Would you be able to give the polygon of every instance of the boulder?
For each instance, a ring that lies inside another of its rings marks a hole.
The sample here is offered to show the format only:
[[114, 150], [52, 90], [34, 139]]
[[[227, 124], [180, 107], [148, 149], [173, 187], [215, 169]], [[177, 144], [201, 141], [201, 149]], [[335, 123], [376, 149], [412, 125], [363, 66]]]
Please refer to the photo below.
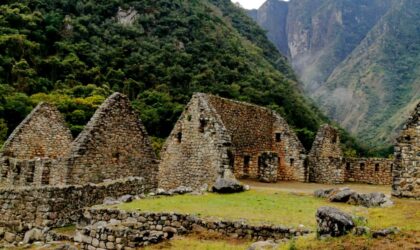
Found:
[[399, 233], [400, 230], [396, 227], [392, 227], [388, 228], [376, 231], [373, 232], [372, 235], [373, 238], [385, 237], [392, 234], [396, 234]]
[[393, 202], [387, 197], [382, 193], [374, 192], [376, 193], [360, 194], [353, 194], [350, 198], [348, 202], [348, 203], [356, 205], [360, 205], [366, 207], [385, 207], [392, 206]]
[[192, 188], [190, 187], [180, 186], [174, 189], [171, 189], [170, 192], [174, 194], [184, 194], [193, 192]]
[[314, 192], [314, 196], [320, 198], [326, 198], [335, 190], [333, 189], [320, 189], [315, 191]]
[[261, 241], [253, 243], [247, 250], [272, 250], [277, 249], [278, 245], [274, 241], [270, 240], [268, 241]]
[[333, 193], [329, 196], [329, 200], [332, 202], [347, 202], [350, 198], [351, 196], [355, 194], [356, 193], [352, 190], [347, 188], [343, 189], [339, 189], [338, 191], [331, 192]]
[[112, 197], [105, 197], [103, 203], [105, 205], [111, 205], [120, 204], [121, 202]]
[[328, 235], [335, 237], [345, 235], [355, 227], [355, 225], [352, 219], [352, 216], [336, 208], [330, 207], [321, 207], [316, 211], [317, 231], [320, 236]]
[[233, 173], [229, 169], [225, 169], [222, 176], [219, 176], [213, 186], [212, 189], [213, 192], [222, 193], [234, 193], [246, 191], [243, 185], [234, 177]]
[[120, 202], [127, 203], [133, 201], [134, 197], [133, 196], [128, 194], [129, 195], [124, 195], [119, 198], [118, 201]]
[[8, 242], [9, 243], [13, 243], [15, 241], [16, 237], [16, 235], [12, 233], [9, 232], [5, 232], [4, 235], [4, 240]]
[[31, 243], [37, 241], [43, 241], [44, 239], [44, 235], [40, 229], [34, 228], [25, 233], [23, 241], [24, 245], [25, 244]]

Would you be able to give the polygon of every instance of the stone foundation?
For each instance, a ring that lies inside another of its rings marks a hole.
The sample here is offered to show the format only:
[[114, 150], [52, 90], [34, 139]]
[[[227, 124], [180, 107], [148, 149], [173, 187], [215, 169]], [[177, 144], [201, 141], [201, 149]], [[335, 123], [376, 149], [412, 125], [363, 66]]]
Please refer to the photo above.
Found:
[[90, 184], [82, 186], [60, 186], [34, 187], [8, 188], [0, 189], [0, 227], [4, 227], [10, 232], [20, 232], [33, 227], [60, 227], [77, 222], [82, 215], [83, 208], [97, 204], [102, 204], [105, 197], [119, 197], [126, 194], [137, 195], [153, 190], [154, 186], [147, 182], [142, 178], [128, 178], [107, 183], [97, 184]]
[[225, 236], [241, 239], [246, 239], [256, 241], [272, 239], [288, 239], [310, 233], [310, 231], [305, 229], [299, 230], [278, 226], [267, 225], [257, 226], [248, 225], [244, 222], [224, 221], [207, 221], [190, 215], [174, 213], [147, 213], [129, 212], [117, 210], [99, 209], [86, 209], [82, 223], [89, 225], [80, 228], [76, 240], [82, 242], [82, 249], [95, 249], [99, 248], [114, 249], [136, 248], [155, 243], [170, 238], [174, 235], [191, 233], [196, 230], [205, 230], [218, 233]]

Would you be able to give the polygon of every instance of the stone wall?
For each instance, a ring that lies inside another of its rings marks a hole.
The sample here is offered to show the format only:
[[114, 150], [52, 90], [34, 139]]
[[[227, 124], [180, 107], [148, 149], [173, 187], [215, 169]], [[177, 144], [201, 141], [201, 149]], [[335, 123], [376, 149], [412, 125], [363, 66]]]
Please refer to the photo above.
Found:
[[44, 187], [32, 187], [10, 188], [0, 189], [0, 227], [4, 227], [10, 232], [20, 232], [32, 227], [61, 227], [78, 221], [82, 215], [83, 208], [97, 204], [102, 204], [105, 197], [119, 197], [127, 194], [136, 195], [144, 193], [155, 188], [140, 178], [129, 178], [127, 179], [96, 185], [92, 184], [81, 186], [66, 186], [54, 187], [50, 186]]
[[19, 159], [8, 157], [2, 157], [0, 160], [0, 186], [33, 186], [50, 185], [50, 175], [55, 173], [51, 173], [51, 167], [56, 161], [48, 158], [41, 158], [26, 160]]
[[157, 184], [157, 159], [149, 141], [148, 135], [137, 115], [132, 109], [127, 97], [119, 93], [114, 93], [97, 110], [85, 128], [72, 144], [71, 150], [69, 155], [59, 160], [53, 171], [63, 174], [61, 175], [54, 175], [51, 181], [54, 184], [70, 184], [99, 183], [108, 179], [117, 179], [132, 176], [140, 176], [145, 178], [148, 182]]
[[40, 103], [22, 122], [12, 133], [4, 144], [1, 151], [2, 156], [28, 160], [36, 158], [42, 158], [46, 157], [54, 159], [66, 155], [69, 151], [72, 138], [70, 131], [66, 125], [63, 117], [55, 107], [46, 103]]
[[187, 186], [198, 189], [206, 185], [211, 188], [218, 176], [222, 175], [225, 169], [231, 169], [229, 156], [230, 158], [232, 154], [230, 150], [231, 139], [216, 112], [208, 103], [204, 94], [195, 94], [181, 115], [174, 128], [165, 143], [161, 152], [161, 160], [159, 168], [159, 187], [166, 189], [172, 189], [181, 186]]
[[420, 104], [419, 102], [416, 108], [411, 115], [406, 123], [403, 127], [399, 137], [397, 138], [397, 142], [395, 146], [395, 166], [393, 170], [393, 176], [392, 195], [399, 197], [404, 197], [420, 199]]
[[308, 155], [308, 161], [309, 181], [311, 182], [336, 184], [345, 182], [345, 169], [343, 169], [343, 155], [340, 144], [339, 132], [334, 128], [327, 124], [324, 124], [319, 130], [314, 141], [310, 152]]
[[211, 95], [206, 95], [208, 102], [213, 106], [223, 123], [232, 139], [233, 152], [234, 156], [234, 173], [237, 178], [259, 178], [259, 157], [266, 152], [274, 152], [278, 154], [278, 163], [277, 180], [292, 180], [305, 181], [304, 160], [305, 150], [294, 132], [282, 117], [270, 109], [247, 103], [226, 99]]
[[258, 241], [270, 239], [288, 239], [311, 233], [306, 229], [298, 230], [280, 226], [266, 225], [256, 226], [248, 225], [244, 222], [220, 221], [208, 221], [189, 215], [173, 213], [147, 213], [129, 212], [117, 210], [97, 209], [87, 209], [84, 215], [84, 222], [89, 225], [81, 229], [75, 239], [80, 241], [82, 249], [125, 249], [129, 248], [133, 249], [168, 239], [177, 234], [187, 234], [195, 230], [207, 230], [211, 232], [216, 232], [229, 237]]
[[392, 170], [395, 162], [391, 159], [375, 158], [345, 158], [342, 168], [345, 170], [345, 182], [351, 182], [364, 183], [382, 185], [390, 185], [392, 182]]

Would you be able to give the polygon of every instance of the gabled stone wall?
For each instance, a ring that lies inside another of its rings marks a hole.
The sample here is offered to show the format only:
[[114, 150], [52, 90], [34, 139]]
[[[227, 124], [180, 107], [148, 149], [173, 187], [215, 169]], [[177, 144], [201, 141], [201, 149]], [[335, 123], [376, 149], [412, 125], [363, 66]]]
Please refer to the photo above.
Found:
[[345, 171], [342, 166], [343, 162], [343, 155], [340, 144], [339, 132], [334, 128], [327, 124], [325, 124], [319, 129], [308, 157], [308, 161], [309, 165], [308, 169], [309, 173], [309, 181], [320, 183], [343, 183], [345, 178]]
[[399, 137], [397, 138], [397, 142], [395, 146], [395, 166], [393, 172], [393, 176], [392, 195], [399, 197], [404, 197], [420, 199], [420, 103], [419, 103], [404, 126]]
[[50, 158], [55, 159], [68, 154], [72, 140], [72, 137], [70, 131], [66, 125], [63, 117], [55, 107], [47, 103], [40, 103], [33, 110], [12, 133], [4, 144], [0, 154], [4, 157], [10, 157], [18, 159], [23, 159], [27, 160], [37, 158]]
[[159, 187], [167, 189], [171, 189], [181, 186], [186, 186], [198, 189], [204, 186], [211, 187], [214, 183], [218, 176], [222, 175], [225, 169], [232, 169], [230, 158], [233, 152], [230, 151], [231, 139], [226, 130], [217, 113], [209, 104], [204, 94], [195, 94], [181, 115], [173, 130], [166, 141], [161, 153], [161, 160], [159, 168]]
[[234, 171], [236, 178], [259, 178], [259, 158], [263, 153], [270, 152], [274, 152], [278, 154], [278, 161], [277, 180], [290, 180], [305, 181], [305, 172], [304, 168], [305, 150], [294, 132], [280, 115], [270, 109], [247, 103], [231, 100], [210, 95], [206, 95], [209, 102], [215, 109], [232, 138], [232, 145], [234, 149]]
[[131, 107], [127, 97], [119, 93], [114, 93], [97, 110], [85, 128], [72, 144], [71, 152], [68, 156], [60, 160], [56, 167], [55, 171], [62, 173], [64, 175], [54, 177], [52, 183], [57, 184], [63, 183], [68, 184], [99, 183], [108, 179], [117, 179], [132, 176], [141, 176], [148, 182], [157, 184], [157, 159], [149, 141], [148, 135], [137, 115]]

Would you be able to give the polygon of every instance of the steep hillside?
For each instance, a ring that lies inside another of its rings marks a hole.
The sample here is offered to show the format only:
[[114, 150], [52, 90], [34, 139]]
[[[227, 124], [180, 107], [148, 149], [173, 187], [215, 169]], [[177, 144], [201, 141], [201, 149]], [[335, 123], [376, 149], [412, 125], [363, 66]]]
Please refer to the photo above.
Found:
[[[266, 4], [251, 15], [268, 32], [268, 36], [290, 60], [308, 95], [313, 98], [329, 116], [353, 132], [362, 141], [375, 146], [389, 146], [396, 130], [419, 97], [418, 90], [418, 69], [417, 65], [419, 53], [417, 46], [420, 33], [418, 26], [419, 1], [373, 0], [293, 0], [286, 2], [275, 0], [267, 0]], [[287, 37], [279, 40], [275, 36], [285, 32]], [[278, 10], [288, 4], [287, 13]], [[265, 22], [257, 17], [263, 16], [271, 22]], [[285, 23], [283, 15], [287, 15]]]
[[334, 71], [323, 86], [315, 94], [317, 100], [328, 113], [342, 124], [360, 137], [372, 142], [382, 143], [387, 141], [392, 130], [392, 136], [420, 100], [420, 2], [415, 0], [402, 0], [395, 4], [389, 12], [385, 15], [351, 54]]
[[126, 0], [102, 1], [38, 0], [14, 1], [8, 0], [0, 6], [0, 127], [0, 140], [5, 138], [6, 130], [9, 134], [38, 101], [44, 100], [56, 103], [65, 115], [74, 135], [78, 133], [104, 98], [113, 91], [119, 91], [128, 95], [137, 109], [141, 111], [141, 117], [151, 135], [161, 138], [167, 136], [183, 107], [194, 91], [207, 92], [268, 106], [280, 112], [297, 131], [308, 147], [318, 126], [325, 119], [302, 95], [297, 86], [293, 72], [284, 58], [267, 39], [263, 31], [240, 9], [227, 0], [195, 1], [148, 0], [142, 1]]

